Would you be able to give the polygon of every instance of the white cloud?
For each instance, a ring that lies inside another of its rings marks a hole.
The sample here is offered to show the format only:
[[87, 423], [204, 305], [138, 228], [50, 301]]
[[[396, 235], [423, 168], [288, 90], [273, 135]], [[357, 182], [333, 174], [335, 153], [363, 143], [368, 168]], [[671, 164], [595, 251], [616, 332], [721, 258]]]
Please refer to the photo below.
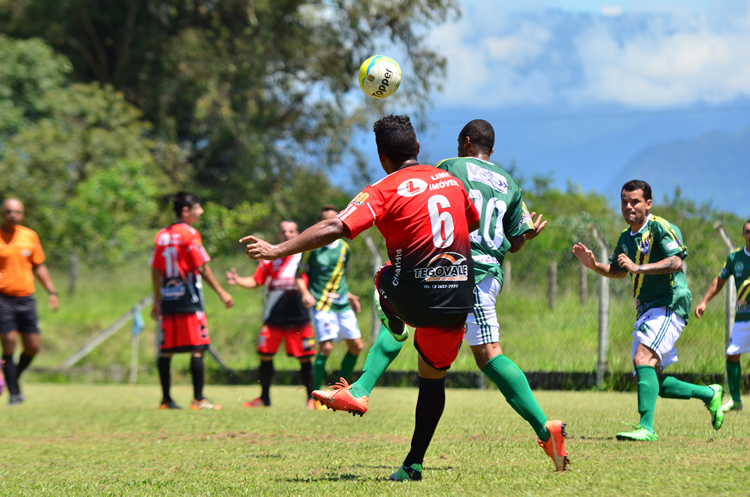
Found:
[[750, 57], [746, 56], [750, 41], [750, 14], [747, 8], [743, 11], [686, 12], [682, 11], [630, 14], [615, 6], [603, 7], [600, 14], [541, 11], [534, 13], [509, 12], [494, 2], [479, 1], [465, 10], [463, 19], [432, 31], [430, 41], [449, 61], [446, 89], [436, 100], [443, 105], [494, 108], [520, 104], [540, 105], [555, 102], [578, 104], [614, 103], [647, 108], [659, 108], [703, 102], [713, 104], [728, 102], [740, 97], [750, 97]]

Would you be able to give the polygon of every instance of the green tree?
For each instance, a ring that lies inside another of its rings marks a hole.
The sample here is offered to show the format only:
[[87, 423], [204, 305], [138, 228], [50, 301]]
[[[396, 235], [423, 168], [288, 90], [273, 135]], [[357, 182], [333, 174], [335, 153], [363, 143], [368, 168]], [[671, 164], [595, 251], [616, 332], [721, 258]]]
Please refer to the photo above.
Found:
[[[15, 37], [41, 36], [72, 60], [77, 81], [111, 84], [144, 112], [146, 119], [154, 125], [154, 138], [180, 147], [168, 146], [166, 155], [183, 158], [183, 162], [158, 163], [176, 185], [198, 189], [202, 196], [228, 206], [262, 198], [278, 183], [292, 181], [297, 168], [329, 167], [346, 161], [364, 170], [364, 161], [351, 143], [352, 132], [370, 123], [366, 107], [380, 111], [392, 104], [423, 111], [445, 68], [445, 60], [425, 46], [424, 37], [429, 27], [458, 13], [457, 0], [225, 0], [220, 2], [196, 0], [164, 0], [105, 2], [94, 0], [0, 0], [0, 29]], [[360, 62], [382, 49], [404, 52], [406, 59], [400, 61], [408, 74], [399, 92], [384, 103], [366, 97], [357, 90], [356, 76]]]

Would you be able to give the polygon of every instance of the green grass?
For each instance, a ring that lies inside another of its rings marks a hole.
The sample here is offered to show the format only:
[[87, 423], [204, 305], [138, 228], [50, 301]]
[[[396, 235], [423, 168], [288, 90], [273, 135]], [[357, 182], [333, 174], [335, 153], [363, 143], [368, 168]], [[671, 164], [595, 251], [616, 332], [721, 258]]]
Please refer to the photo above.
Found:
[[[497, 390], [448, 390], [446, 409], [426, 459], [423, 483], [390, 483], [386, 477], [398, 467], [409, 448], [417, 391], [412, 388], [376, 388], [371, 399], [371, 408], [363, 418], [327, 411], [305, 411], [303, 391], [290, 387], [273, 388], [273, 408], [254, 410], [242, 409], [239, 403], [255, 396], [253, 387], [207, 387], [210, 398], [225, 405], [224, 411], [157, 411], [159, 395], [157, 386], [27, 384], [25, 390], [28, 402], [15, 408], [0, 406], [3, 422], [0, 426], [0, 495], [281, 495], [456, 495], [699, 495], [746, 494], [749, 475], [750, 416], [743, 413], [728, 413], [724, 426], [718, 433], [710, 427], [708, 414], [700, 401], [658, 400], [656, 418], [660, 442], [643, 444], [614, 441], [614, 434], [626, 428], [621, 421], [637, 421], [635, 393], [537, 392], [537, 397], [548, 416], [568, 421], [571, 472], [557, 475], [550, 460], [536, 444], [532, 430], [509, 407]], [[188, 387], [175, 387], [174, 397], [185, 406], [191, 395]]]
[[[544, 291], [531, 289], [528, 282], [516, 277], [511, 290], [500, 294], [497, 307], [501, 330], [500, 343], [505, 353], [525, 371], [592, 371], [596, 370], [598, 307], [595, 282], [589, 285], [590, 294], [586, 307], [579, 304], [573, 282], [561, 282], [556, 308], [550, 311]], [[39, 292], [40, 315], [43, 332], [43, 351], [34, 363], [34, 367], [54, 367], [150, 292], [149, 270], [144, 260], [142, 264], [104, 270], [83, 269], [79, 278], [79, 289], [73, 297], [67, 293], [67, 274], [54, 273], [55, 282], [60, 290], [61, 310], [53, 315], [45, 306], [44, 292]], [[259, 362], [255, 349], [262, 318], [262, 290], [249, 290], [228, 286], [237, 304], [227, 311], [210, 288], [205, 291], [209, 328], [214, 345], [233, 369], [255, 369]], [[724, 370], [723, 294], [711, 302], [704, 319], [692, 319], [677, 345], [680, 361], [667, 371], [674, 372], [718, 373]], [[635, 315], [632, 300], [625, 296], [628, 282], [613, 281], [610, 308], [610, 366], [613, 372], [625, 372], [631, 369], [631, 332]], [[102, 369], [116, 367], [122, 372], [130, 364], [131, 347], [130, 324], [84, 359], [79, 365]], [[155, 383], [155, 323], [148, 317], [149, 309], [145, 309], [146, 329], [141, 337], [139, 354], [142, 367], [147, 365], [147, 371], [139, 376], [139, 382]], [[367, 351], [370, 345], [372, 325], [369, 277], [359, 275], [356, 285], [365, 305], [359, 319]], [[244, 258], [234, 259], [216, 258], [211, 263], [212, 270], [223, 283], [226, 269], [235, 265], [241, 274], [252, 274], [255, 265]], [[408, 344], [389, 369], [396, 370], [416, 370], [416, 350]], [[469, 347], [463, 346], [452, 371], [476, 371]], [[298, 369], [298, 362], [282, 353], [275, 358], [276, 369]], [[185, 381], [188, 361], [185, 356], [175, 359], [176, 382]], [[328, 363], [329, 370], [337, 370], [346, 348], [339, 344]], [[217, 367], [210, 359], [208, 367]]]

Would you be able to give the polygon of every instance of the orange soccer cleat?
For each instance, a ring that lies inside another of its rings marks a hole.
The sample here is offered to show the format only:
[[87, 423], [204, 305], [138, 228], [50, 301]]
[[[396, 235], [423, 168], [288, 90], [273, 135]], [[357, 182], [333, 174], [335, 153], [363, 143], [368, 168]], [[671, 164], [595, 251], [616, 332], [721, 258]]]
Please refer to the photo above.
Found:
[[269, 404], [265, 404], [263, 400], [259, 397], [251, 401], [246, 401], [242, 403], [242, 407], [249, 408], [266, 407], [270, 406], [270, 402]]
[[551, 457], [555, 464], [557, 472], [562, 472], [566, 470], [569, 463], [568, 454], [565, 448], [564, 440], [567, 435], [565, 431], [566, 424], [559, 420], [548, 420], [545, 425], [551, 436], [546, 442], [539, 439], [538, 442], [539, 446], [543, 448], [547, 455]]
[[366, 395], [359, 398], [354, 397], [350, 391], [351, 387], [344, 378], [340, 378], [340, 381], [332, 386], [330, 391], [317, 390], [312, 392], [313, 397], [330, 409], [335, 411], [340, 410], [346, 411], [353, 414], [362, 416], [367, 412], [369, 399]]

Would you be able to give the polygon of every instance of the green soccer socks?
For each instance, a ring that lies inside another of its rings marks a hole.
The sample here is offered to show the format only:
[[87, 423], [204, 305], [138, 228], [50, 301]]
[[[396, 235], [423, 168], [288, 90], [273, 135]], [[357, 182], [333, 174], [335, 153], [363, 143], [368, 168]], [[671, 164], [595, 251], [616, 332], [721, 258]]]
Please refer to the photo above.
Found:
[[708, 386], [696, 385], [682, 381], [670, 376], [662, 375], [658, 377], [659, 389], [659, 396], [664, 398], [679, 399], [689, 399], [696, 398], [701, 400], [705, 403], [710, 403], [715, 394], [714, 390]]
[[530, 387], [527, 379], [522, 371], [509, 359], [501, 354], [489, 360], [485, 365], [482, 370], [497, 386], [513, 409], [532, 426], [538, 437], [543, 441], [549, 440], [550, 434], [545, 425], [547, 419], [537, 402]]
[[741, 404], [740, 390], [741, 374], [741, 366], [740, 362], [731, 362], [727, 361], [726, 366], [727, 376], [729, 389], [733, 402]]
[[360, 378], [352, 385], [351, 394], [355, 397], [369, 396], [371, 392], [378, 380], [392, 362], [398, 355], [404, 343], [396, 340], [384, 325], [381, 325], [377, 339], [369, 351]]
[[349, 381], [350, 377], [353, 372], [358, 359], [358, 355], [353, 355], [348, 350], [345, 356], [342, 361], [339, 376]]
[[320, 390], [322, 384], [325, 377], [325, 369], [328, 356], [318, 353], [315, 359], [314, 367], [314, 371], [313, 384], [312, 386], [313, 390]]
[[642, 428], [654, 434], [655, 432], [653, 425], [655, 405], [660, 392], [659, 381], [654, 367], [645, 365], [635, 367], [638, 378], [637, 386], [638, 410], [641, 417], [639, 425]]

